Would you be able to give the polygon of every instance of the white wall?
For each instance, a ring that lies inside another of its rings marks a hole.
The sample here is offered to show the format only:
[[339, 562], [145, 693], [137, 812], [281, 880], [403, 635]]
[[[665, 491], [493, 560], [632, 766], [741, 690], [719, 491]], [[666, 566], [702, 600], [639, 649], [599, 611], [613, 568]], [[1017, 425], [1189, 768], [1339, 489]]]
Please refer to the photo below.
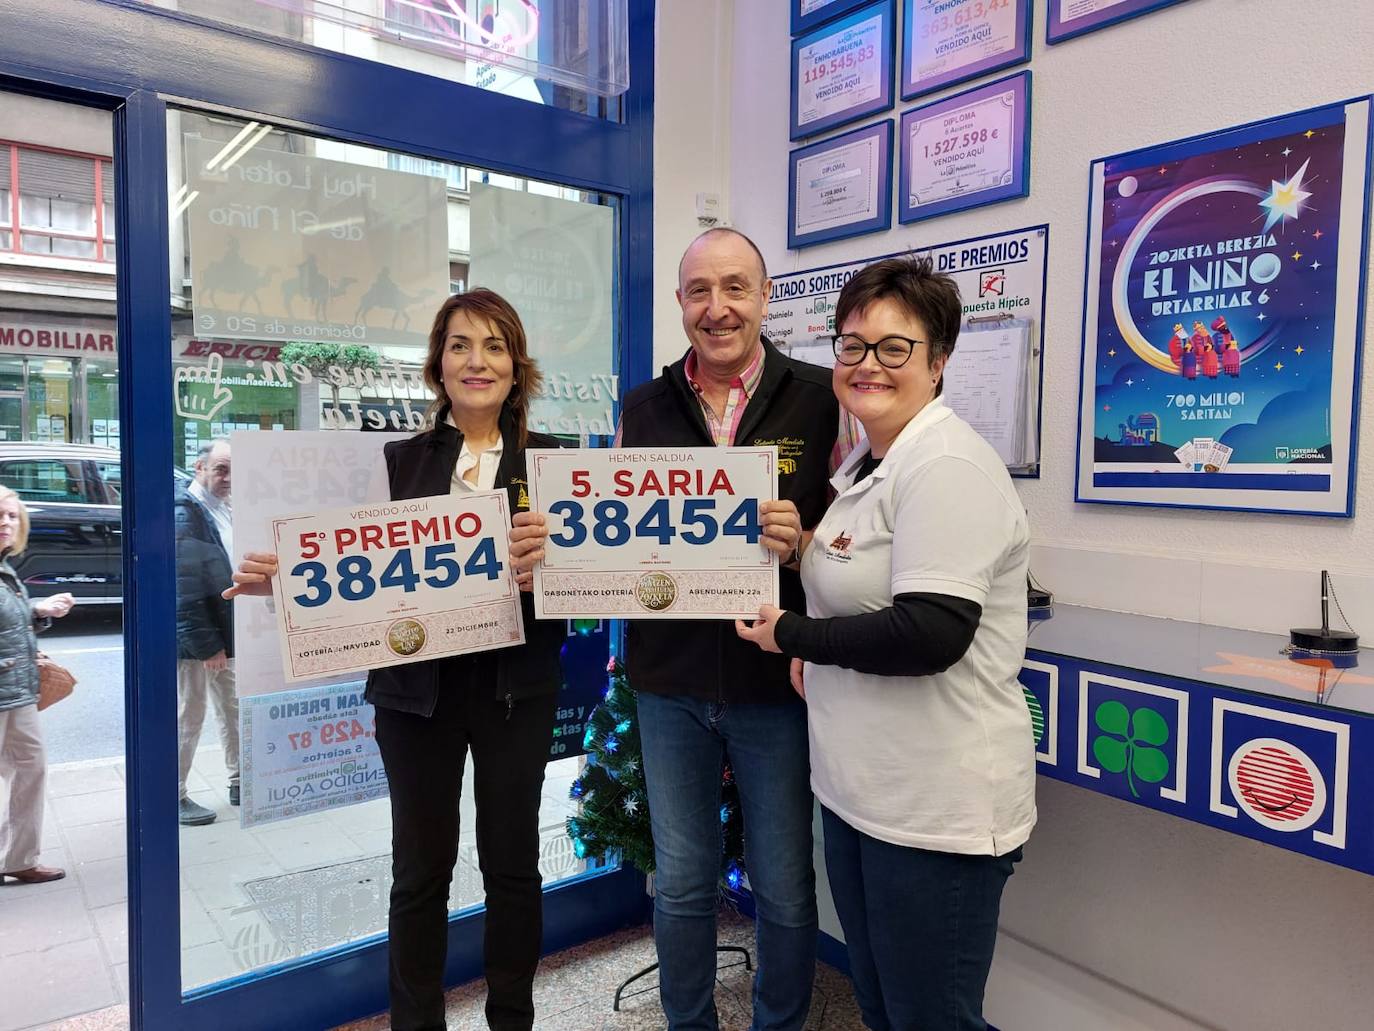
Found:
[[[1031, 197], [796, 252], [786, 250], [788, 61], [788, 3], [735, 3], [730, 159], [732, 219], [759, 244], [775, 271], [791, 271], [1045, 222], [1051, 225], [1045, 329], [1042, 477], [1018, 484], [1032, 521], [1035, 573], [1061, 600], [1186, 619], [1276, 631], [1315, 620], [1315, 570], [1332, 569], [1344, 609], [1354, 625], [1374, 628], [1374, 474], [1367, 457], [1357, 487], [1356, 509], [1367, 517], [1349, 520], [1083, 505], [1073, 502], [1081, 328], [1087, 167], [1097, 157], [1357, 95], [1374, 89], [1374, 19], [1358, 0], [1301, 5], [1300, 42], [1278, 44], [1296, 31], [1284, 0], [1193, 0], [1051, 48], [1044, 44], [1044, 3], [1035, 4]], [[1365, 399], [1374, 384], [1374, 362], [1364, 363]]]
[[[658, 0], [656, 42], [654, 180], [654, 310], [653, 369], [655, 374], [682, 355], [688, 347], [674, 294], [678, 262], [686, 247], [704, 228], [696, 221], [696, 193], [718, 193], [727, 211], [729, 202], [732, 113], [739, 100], [731, 90], [731, 64], [735, 35], [732, 31], [733, 0]], [[771, 6], [776, 0], [743, 0], [744, 6]]]
[[0, 94], [0, 138], [12, 142], [27, 143], [109, 157], [113, 151], [113, 129], [111, 115], [106, 111], [7, 92]]
[[[1042, 478], [1019, 483], [1033, 526], [1035, 572], [1064, 601], [1274, 631], [1316, 620], [1315, 569], [1331, 568], [1344, 609], [1356, 627], [1374, 636], [1374, 423], [1365, 418], [1354, 520], [1077, 505], [1073, 499], [1087, 167], [1097, 157], [1358, 95], [1374, 88], [1374, 18], [1361, 0], [1295, 5], [1279, 0], [1193, 0], [1049, 49], [1044, 43], [1044, 3], [1035, 3], [1031, 197], [799, 252], [786, 250], [789, 0], [659, 0], [655, 166], [655, 366], [678, 356], [685, 346], [671, 293], [680, 252], [696, 232], [693, 195], [712, 188], [723, 195], [727, 220], [755, 238], [774, 272], [786, 272], [1045, 222], [1051, 225], [1046, 323]], [[1374, 881], [1354, 873], [1043, 779], [1039, 787], [1040, 824], [1005, 897], [1002, 944], [989, 988], [988, 1016], [1006, 1031], [1123, 1028], [1311, 1028], [1367, 1026], [1374, 1002]], [[1374, 362], [1364, 362], [1365, 408], [1374, 403]]]

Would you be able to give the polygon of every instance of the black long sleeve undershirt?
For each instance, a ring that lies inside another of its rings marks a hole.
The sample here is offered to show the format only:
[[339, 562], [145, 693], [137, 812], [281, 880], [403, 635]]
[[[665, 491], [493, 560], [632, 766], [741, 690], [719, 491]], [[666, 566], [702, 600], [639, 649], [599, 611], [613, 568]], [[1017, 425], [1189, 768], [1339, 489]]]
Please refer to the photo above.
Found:
[[786, 611], [775, 626], [776, 641], [785, 654], [818, 664], [839, 666], [868, 674], [895, 676], [926, 676], [946, 670], [962, 658], [972, 641], [981, 617], [981, 606], [969, 600], [936, 593], [912, 592], [896, 596], [891, 606], [870, 613], [828, 618], [810, 618]]

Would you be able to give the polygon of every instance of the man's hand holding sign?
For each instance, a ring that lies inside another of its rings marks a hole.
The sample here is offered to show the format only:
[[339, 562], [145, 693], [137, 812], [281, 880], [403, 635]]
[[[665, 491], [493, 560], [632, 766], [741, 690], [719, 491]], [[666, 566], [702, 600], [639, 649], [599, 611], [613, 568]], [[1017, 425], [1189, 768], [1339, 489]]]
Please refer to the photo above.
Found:
[[753, 617], [762, 605], [778, 603], [777, 563], [793, 554], [801, 534], [794, 504], [776, 500], [776, 448], [624, 448], [605, 451], [529, 451], [532, 513], [517, 515], [511, 538], [511, 554], [522, 588], [533, 589], [540, 618], [563, 617], [710, 619]]

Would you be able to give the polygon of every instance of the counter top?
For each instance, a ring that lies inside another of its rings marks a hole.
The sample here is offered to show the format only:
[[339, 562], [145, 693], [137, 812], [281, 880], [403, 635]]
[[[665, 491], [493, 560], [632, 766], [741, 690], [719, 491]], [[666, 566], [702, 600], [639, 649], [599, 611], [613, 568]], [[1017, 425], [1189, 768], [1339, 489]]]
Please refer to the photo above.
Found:
[[1046, 617], [1033, 614], [1027, 646], [1028, 654], [1076, 659], [1229, 688], [1268, 697], [1366, 715], [1374, 714], [1374, 649], [1360, 648], [1352, 657], [1288, 653], [1288, 636], [1067, 605], [1055, 605]]

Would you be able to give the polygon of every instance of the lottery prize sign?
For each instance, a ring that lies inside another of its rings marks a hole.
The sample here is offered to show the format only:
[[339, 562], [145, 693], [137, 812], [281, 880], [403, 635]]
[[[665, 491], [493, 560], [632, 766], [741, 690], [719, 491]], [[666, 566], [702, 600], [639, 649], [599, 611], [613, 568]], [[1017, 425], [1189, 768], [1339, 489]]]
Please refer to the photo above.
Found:
[[756, 617], [761, 604], [778, 604], [778, 570], [775, 555], [763, 545], [759, 504], [776, 497], [777, 448], [666, 447], [600, 450], [532, 449], [526, 453], [530, 471], [531, 510], [546, 513], [550, 532], [533, 581], [538, 618], [631, 618], [710, 619]]
[[280, 572], [274, 581], [281, 633], [284, 677], [294, 682], [524, 643], [517, 588], [509, 560], [507, 530], [510, 524], [505, 491], [450, 495], [331, 509], [273, 520], [273, 537]]

